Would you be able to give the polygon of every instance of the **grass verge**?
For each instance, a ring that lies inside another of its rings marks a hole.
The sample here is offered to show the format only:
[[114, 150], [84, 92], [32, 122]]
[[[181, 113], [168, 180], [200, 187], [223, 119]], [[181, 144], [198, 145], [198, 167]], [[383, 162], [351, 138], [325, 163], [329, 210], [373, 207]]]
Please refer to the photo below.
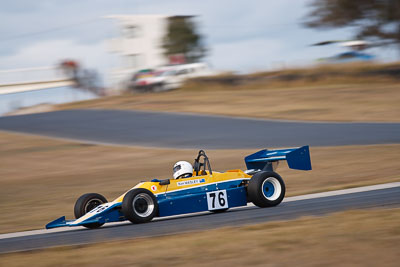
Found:
[[28, 252], [0, 255], [0, 262], [5, 266], [25, 266], [34, 264], [36, 266], [154, 266], [158, 265], [175, 266], [328, 266], [398, 266], [400, 255], [398, 251], [400, 243], [400, 232], [399, 228], [400, 214], [400, 208], [395, 209], [351, 211], [332, 214], [324, 217], [306, 217], [291, 221], [283, 222], [274, 222], [248, 226], [224, 228], [193, 233], [188, 233], [170, 236], [147, 238], [90, 245], [65, 247]]
[[[84, 193], [93, 192], [101, 193], [111, 200], [141, 181], [156, 178], [170, 178], [172, 174], [172, 165], [179, 160], [192, 161], [197, 154], [197, 150], [182, 150], [92, 145], [31, 136], [0, 132], [0, 211], [0, 233], [42, 228], [50, 221], [62, 215], [73, 218], [73, 206], [77, 198]], [[397, 161], [400, 156], [400, 145], [347, 146], [337, 147], [311, 147], [313, 171], [305, 172], [288, 169], [284, 162], [277, 170], [285, 180], [288, 196], [357, 186], [399, 181], [400, 166]], [[224, 171], [230, 169], [245, 168], [243, 157], [256, 151], [252, 150], [209, 150], [207, 152], [214, 170]]]
[[156, 94], [127, 94], [119, 96], [105, 97], [100, 99], [60, 105], [55, 107], [56, 110], [89, 108], [164, 111], [183, 112], [256, 118], [271, 119], [303, 120], [318, 121], [359, 121], [400, 122], [400, 83], [388, 85], [371, 84], [365, 85], [341, 85], [288, 88], [256, 89], [225, 91], [188, 91], [180, 90]]
[[75, 103], [59, 105], [55, 109], [90, 108], [124, 109], [183, 112], [276, 119], [323, 121], [363, 121], [400, 122], [400, 85], [399, 80], [400, 64], [384, 65], [365, 64], [363, 65], [333, 65], [311, 68], [297, 69], [241, 75], [222, 76], [203, 78], [189, 81], [179, 90], [155, 94], [128, 94]]

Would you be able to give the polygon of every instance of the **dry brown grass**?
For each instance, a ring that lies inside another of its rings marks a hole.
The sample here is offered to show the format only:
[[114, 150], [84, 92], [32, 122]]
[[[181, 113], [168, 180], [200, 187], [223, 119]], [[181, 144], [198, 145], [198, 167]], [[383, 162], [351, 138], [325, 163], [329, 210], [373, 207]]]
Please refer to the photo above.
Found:
[[246, 75], [232, 75], [203, 78], [189, 81], [179, 90], [155, 94], [128, 94], [70, 104], [59, 105], [55, 109], [88, 108], [128, 109], [185, 112], [277, 119], [324, 121], [367, 121], [400, 122], [400, 82], [399, 78], [400, 68], [400, 63], [383, 65], [369, 63], [352, 65], [328, 65], [310, 68], [292, 69]]
[[395, 209], [381, 210], [348, 211], [334, 214], [324, 217], [306, 217], [286, 222], [275, 222], [249, 226], [224, 228], [214, 230], [160, 237], [147, 238], [83, 246], [77, 246], [58, 248], [29, 252], [0, 255], [0, 262], [5, 266], [153, 266], [159, 265], [164, 266], [397, 266], [400, 259], [399, 249], [400, 245], [400, 232], [399, 228], [400, 214], [400, 208]]
[[[45, 138], [0, 132], [0, 233], [41, 228], [50, 221], [62, 215], [72, 218], [73, 205], [80, 195], [89, 192], [98, 192], [105, 195], [108, 199], [113, 199], [140, 181], [155, 178], [170, 178], [173, 164], [179, 160], [194, 160], [197, 150], [180, 150], [92, 145], [56, 140]], [[400, 166], [398, 162], [400, 155], [400, 145], [326, 147], [311, 147], [313, 171], [309, 172], [289, 170], [284, 162], [278, 170], [287, 184], [287, 194], [291, 195], [388, 182], [400, 180]], [[210, 150], [206, 152], [211, 159], [213, 168], [220, 171], [237, 168], [245, 168], [243, 157], [256, 151], [252, 150]]]
[[294, 87], [254, 88], [250, 86], [246, 89], [241, 88], [232, 90], [215, 90], [209, 89], [193, 91], [189, 90], [179, 90], [156, 94], [127, 94], [119, 96], [107, 97], [101, 99], [60, 105], [55, 109], [90, 108], [124, 109], [184, 112], [235, 116], [276, 119], [323, 121], [367, 121], [400, 122], [400, 83], [391, 84], [375, 84], [353, 85], [343, 84]]

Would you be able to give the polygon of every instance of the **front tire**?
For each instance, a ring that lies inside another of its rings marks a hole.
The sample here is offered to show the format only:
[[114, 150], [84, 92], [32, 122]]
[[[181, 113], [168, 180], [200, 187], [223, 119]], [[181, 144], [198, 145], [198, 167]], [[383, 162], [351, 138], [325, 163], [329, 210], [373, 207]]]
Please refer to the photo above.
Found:
[[281, 203], [285, 195], [285, 185], [283, 179], [277, 173], [273, 172], [267, 172], [263, 171], [256, 174], [250, 179], [247, 190], [249, 199], [252, 203], [259, 207], [270, 207], [275, 206]]
[[137, 224], [138, 223], [143, 223], [151, 221], [158, 213], [158, 205], [157, 200], [153, 193], [146, 189], [141, 188], [137, 188], [129, 191], [124, 197], [122, 204], [122, 211], [125, 217], [133, 223]]
[[[87, 193], [78, 198], [78, 199], [75, 204], [74, 209], [74, 214], [76, 219], [80, 218], [81, 217], [98, 206], [100, 205], [108, 202], [105, 197], [100, 194], [94, 193]], [[90, 223], [92, 224], [86, 224], [82, 226], [92, 229], [97, 228], [98, 228], [104, 224], [98, 223]]]
[[164, 91], [164, 84], [162, 83], [158, 83], [160, 84], [156, 84], [153, 86], [153, 90], [151, 91], [156, 92], [160, 92]]

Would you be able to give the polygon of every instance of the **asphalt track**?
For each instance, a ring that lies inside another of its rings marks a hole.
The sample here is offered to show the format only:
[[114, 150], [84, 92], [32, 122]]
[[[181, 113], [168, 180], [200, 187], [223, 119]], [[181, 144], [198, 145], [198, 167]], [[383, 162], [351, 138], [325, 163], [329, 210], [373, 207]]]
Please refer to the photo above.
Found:
[[74, 140], [87, 143], [94, 143], [158, 147], [207, 149], [262, 148], [310, 145], [315, 146], [357, 145], [380, 144], [391, 144], [400, 142], [400, 123], [335, 123], [282, 121], [236, 118], [217, 116], [155, 112], [111, 110], [70, 110], [53, 112], [5, 117], [0, 117], [0, 130], [4, 130]]
[[208, 212], [192, 215], [161, 219], [144, 224], [119, 223], [119, 224], [92, 230], [80, 228], [76, 230], [67, 227], [67, 231], [57, 232], [51, 232], [51, 230], [41, 230], [42, 234], [35, 234], [10, 237], [6, 235], [0, 235], [0, 253], [32, 250], [57, 246], [88, 244], [106, 241], [133, 239], [141, 237], [168, 235], [192, 231], [210, 229], [226, 226], [236, 226], [260, 223], [279, 220], [289, 220], [304, 216], [321, 216], [329, 213], [352, 209], [368, 208], [395, 207], [400, 207], [400, 183], [393, 183], [386, 186], [371, 186], [364, 190], [350, 189], [310, 195], [312, 197], [302, 196], [287, 198], [277, 207], [263, 209], [252, 206], [234, 209], [223, 213], [213, 214]]

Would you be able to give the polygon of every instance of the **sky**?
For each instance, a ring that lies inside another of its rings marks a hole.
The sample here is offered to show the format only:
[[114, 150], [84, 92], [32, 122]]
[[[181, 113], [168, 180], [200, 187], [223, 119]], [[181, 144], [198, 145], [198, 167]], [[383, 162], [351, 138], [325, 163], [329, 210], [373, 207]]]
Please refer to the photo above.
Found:
[[[198, 1], [186, 0], [84, 0], [76, 1], [54, 0], [15, 0], [11, 1], [3, 1], [0, 13], [0, 70], [46, 66], [54, 65], [66, 58], [77, 59], [85, 67], [94, 69], [105, 75], [113, 68], [118, 67], [119, 61], [114, 55], [107, 52], [107, 39], [118, 36], [117, 25], [103, 16], [119, 14], [155, 14], [178, 15], [195, 15], [199, 31], [204, 36], [204, 40], [209, 52], [205, 61], [217, 70], [227, 70], [245, 73], [276, 68], [311, 64], [318, 58], [331, 56], [346, 51], [338, 46], [311, 47], [310, 44], [322, 41], [340, 39], [352, 39], [351, 29], [319, 30], [304, 28], [301, 23], [309, 10], [309, 0], [282, 0], [276, 1], [254, 0], [204, 0]], [[394, 52], [382, 49], [377, 52], [384, 61], [393, 57]]]

